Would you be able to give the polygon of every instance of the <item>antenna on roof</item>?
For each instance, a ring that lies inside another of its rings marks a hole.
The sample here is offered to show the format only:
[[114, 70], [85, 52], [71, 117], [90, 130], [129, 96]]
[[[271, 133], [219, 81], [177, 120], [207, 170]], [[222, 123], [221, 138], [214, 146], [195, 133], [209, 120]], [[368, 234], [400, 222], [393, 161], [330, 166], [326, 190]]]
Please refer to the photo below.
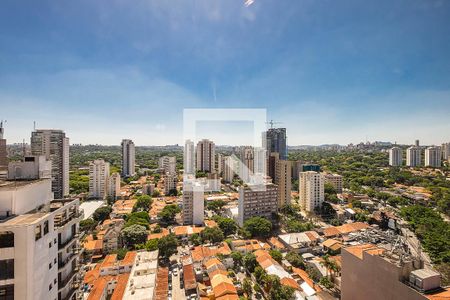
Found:
[[33, 121], [33, 131], [36, 131], [36, 121]]
[[269, 124], [271, 129], [273, 129], [274, 124], [282, 124], [282, 122], [277, 122], [273, 120], [268, 121], [270, 122], [266, 122], [266, 124]]

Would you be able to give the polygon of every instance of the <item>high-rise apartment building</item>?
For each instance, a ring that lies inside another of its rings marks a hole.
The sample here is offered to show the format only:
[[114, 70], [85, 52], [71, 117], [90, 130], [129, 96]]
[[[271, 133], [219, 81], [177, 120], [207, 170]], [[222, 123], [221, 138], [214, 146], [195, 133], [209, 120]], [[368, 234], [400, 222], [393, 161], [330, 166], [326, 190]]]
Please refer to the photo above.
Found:
[[217, 153], [216, 156], [216, 170], [218, 175], [220, 176], [224, 168], [224, 157], [221, 153]]
[[324, 200], [324, 180], [323, 175], [317, 172], [311, 171], [305, 172], [299, 172], [299, 199], [302, 210], [309, 212], [313, 212], [315, 208], [320, 208]]
[[389, 165], [394, 167], [401, 166], [403, 162], [402, 149], [398, 147], [394, 147], [390, 149], [389, 150]]
[[207, 139], [203, 139], [197, 143], [196, 152], [196, 168], [198, 171], [209, 172], [213, 172], [215, 168], [215, 143]]
[[164, 174], [176, 174], [176, 157], [174, 156], [163, 156], [159, 158], [159, 160], [158, 165], [159, 169], [163, 170]]
[[132, 140], [127, 139], [123, 139], [121, 144], [122, 150], [122, 176], [125, 177], [130, 177], [135, 175], [136, 174], [135, 169], [135, 145]]
[[283, 160], [279, 160], [279, 153], [271, 153], [270, 158], [270, 164], [274, 164], [273, 170], [274, 176], [273, 181], [278, 187], [278, 206], [280, 207], [286, 204], [290, 204], [291, 200], [292, 175], [291, 172], [292, 171], [291, 166], [292, 161]]
[[336, 193], [342, 193], [343, 187], [343, 179], [341, 175], [337, 174], [330, 174], [328, 173], [323, 175], [324, 177], [325, 183], [331, 184], [335, 189], [336, 191]]
[[245, 221], [253, 217], [259, 216], [271, 220], [278, 211], [278, 186], [272, 183], [268, 182], [260, 186], [251, 185], [241, 186], [239, 189], [238, 212], [238, 224], [242, 227]]
[[7, 160], [7, 156], [6, 139], [4, 139], [4, 132], [3, 121], [0, 121], [0, 169], [6, 169], [8, 164]]
[[233, 180], [235, 173], [236, 168], [237, 170], [237, 165], [238, 163], [236, 159], [232, 156], [225, 156], [224, 159], [223, 176], [223, 180], [228, 183], [231, 183]]
[[163, 176], [164, 186], [164, 191], [165, 195], [169, 195], [174, 190], [176, 190], [178, 179], [177, 175], [175, 174], [165, 173], [167, 174]]
[[120, 195], [121, 180], [120, 175], [120, 174], [116, 172], [112, 174], [111, 174], [108, 179], [107, 192], [107, 196], [112, 198], [113, 200], [117, 200]]
[[183, 224], [188, 225], [202, 225], [204, 220], [204, 189], [203, 185], [193, 182], [195, 183], [190, 183], [184, 184], [183, 189]]
[[441, 147], [442, 156], [442, 160], [448, 160], [450, 157], [450, 143], [443, 143]]
[[[16, 163], [9, 169], [17, 174], [9, 173], [7, 177], [17, 180], [1, 181], [0, 187], [0, 298], [28, 300], [37, 299], [77, 299], [82, 294], [80, 289], [82, 281], [79, 270], [80, 266], [79, 223], [83, 216], [82, 211], [79, 207], [79, 200], [67, 199], [53, 200], [51, 170], [54, 164], [39, 157], [28, 157], [22, 162]], [[25, 180], [16, 178], [26, 178]]]
[[183, 158], [184, 158], [183, 162], [184, 174], [195, 174], [195, 156], [194, 145], [193, 141], [189, 140], [186, 140], [184, 149], [184, 153]]
[[281, 160], [287, 160], [287, 143], [286, 128], [271, 128], [263, 134], [263, 145], [265, 145], [269, 155], [274, 152], [279, 153]]
[[421, 165], [421, 148], [417, 146], [410, 146], [406, 151], [406, 165], [410, 167], [416, 167]]
[[441, 155], [442, 155], [440, 147], [433, 146], [425, 149], [425, 166], [429, 167], [433, 167], [437, 168], [441, 167]]
[[43, 130], [39, 129], [31, 133], [31, 149], [32, 155], [38, 156], [43, 155], [52, 162], [52, 189], [55, 199], [60, 199], [69, 194], [69, 139], [62, 130]]
[[107, 195], [108, 189], [108, 181], [110, 170], [110, 166], [108, 162], [106, 162], [102, 159], [98, 159], [93, 161], [89, 165], [89, 197], [99, 199], [105, 199]]

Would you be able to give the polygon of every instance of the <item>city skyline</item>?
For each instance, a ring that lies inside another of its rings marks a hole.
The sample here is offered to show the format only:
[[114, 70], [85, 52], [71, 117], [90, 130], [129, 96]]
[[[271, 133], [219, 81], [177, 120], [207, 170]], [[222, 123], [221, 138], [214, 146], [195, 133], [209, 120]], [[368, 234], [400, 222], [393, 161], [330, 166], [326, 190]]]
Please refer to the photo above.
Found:
[[112, 3], [104, 1], [75, 3], [33, 2], [2, 2], [0, 12], [0, 33], [4, 42], [0, 45], [0, 119], [8, 119], [5, 136], [11, 144], [28, 138], [35, 120], [39, 128], [61, 128], [70, 135], [73, 143], [94, 144], [116, 144], [123, 138], [131, 138], [139, 145], [182, 144], [182, 114], [184, 108], [268, 108], [268, 118], [283, 122], [282, 126], [289, 129], [289, 145], [338, 143], [345, 144], [368, 140], [387, 140], [406, 144], [419, 137], [424, 144], [437, 144], [449, 140], [450, 90], [450, 43], [449, 37], [450, 3], [443, 1], [383, 1], [370, 4], [348, 1], [340, 2], [289, 1], [281, 3], [259, 0], [248, 6], [237, 1], [188, 1], [174, 5], [170, 2], [141, 1], [132, 6], [118, 1]]

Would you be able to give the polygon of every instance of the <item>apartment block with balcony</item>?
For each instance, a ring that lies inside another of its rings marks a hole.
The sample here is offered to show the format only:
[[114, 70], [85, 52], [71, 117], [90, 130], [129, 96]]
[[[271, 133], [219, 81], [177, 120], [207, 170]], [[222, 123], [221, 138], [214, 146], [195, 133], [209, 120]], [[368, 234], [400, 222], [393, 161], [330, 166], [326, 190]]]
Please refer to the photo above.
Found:
[[[79, 292], [80, 284], [78, 276], [79, 258], [79, 245], [78, 226], [83, 214], [79, 207], [79, 199], [53, 200], [52, 185], [51, 178], [41, 178], [37, 176], [33, 178], [0, 181], [0, 292], [7, 299], [76, 299]], [[17, 165], [14, 172], [20, 172]]]

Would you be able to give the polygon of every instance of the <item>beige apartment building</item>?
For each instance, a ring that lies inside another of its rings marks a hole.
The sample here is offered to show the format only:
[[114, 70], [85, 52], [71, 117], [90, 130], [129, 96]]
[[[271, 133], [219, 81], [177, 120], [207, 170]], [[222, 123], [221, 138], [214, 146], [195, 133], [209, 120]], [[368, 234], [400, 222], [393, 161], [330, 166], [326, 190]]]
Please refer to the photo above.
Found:
[[327, 173], [323, 175], [324, 177], [325, 183], [331, 184], [335, 189], [337, 193], [342, 193], [343, 187], [343, 178], [341, 175], [337, 174], [331, 174]]
[[322, 174], [317, 172], [311, 171], [305, 172], [299, 172], [299, 197], [301, 209], [307, 212], [313, 212], [315, 208], [321, 207], [324, 200], [324, 178]]
[[239, 189], [238, 212], [238, 222], [241, 227], [247, 219], [257, 216], [266, 218], [271, 220], [274, 214], [278, 212], [278, 186], [268, 182], [263, 185], [256, 186], [256, 185], [241, 186]]

